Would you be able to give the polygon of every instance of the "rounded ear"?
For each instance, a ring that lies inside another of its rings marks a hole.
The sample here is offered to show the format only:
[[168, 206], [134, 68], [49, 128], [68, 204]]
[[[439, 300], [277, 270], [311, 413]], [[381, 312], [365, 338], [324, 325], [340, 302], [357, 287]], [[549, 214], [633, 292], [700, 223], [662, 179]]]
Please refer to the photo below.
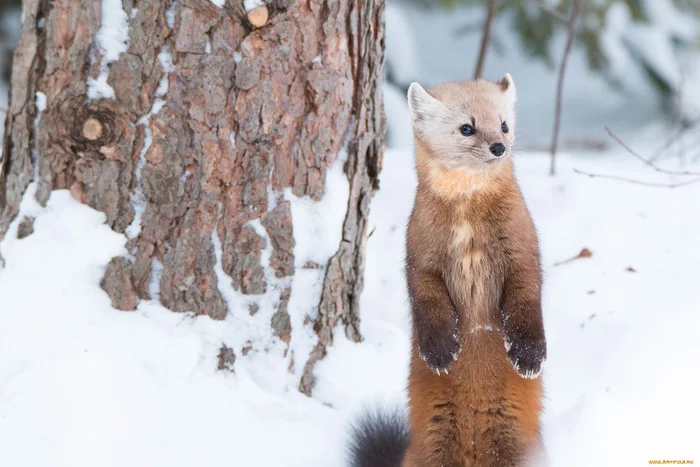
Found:
[[441, 109], [441, 105], [439, 101], [433, 97], [417, 82], [413, 82], [409, 87], [408, 92], [408, 105], [415, 129], [425, 131], [429, 125], [436, 120]]
[[516, 100], [516, 90], [514, 82], [510, 74], [506, 73], [501, 80], [497, 83], [501, 89], [506, 95], [510, 100], [513, 105]]

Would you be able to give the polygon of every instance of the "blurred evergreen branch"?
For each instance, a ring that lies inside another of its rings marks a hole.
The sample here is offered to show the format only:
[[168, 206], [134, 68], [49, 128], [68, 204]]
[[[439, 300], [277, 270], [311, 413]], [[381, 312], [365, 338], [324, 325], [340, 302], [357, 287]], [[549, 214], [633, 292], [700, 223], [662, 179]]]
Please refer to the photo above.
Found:
[[[539, 59], [552, 68], [559, 61], [558, 52], [550, 47], [553, 37], [557, 34], [566, 34], [568, 15], [574, 0], [500, 0], [498, 15], [505, 15], [511, 23], [527, 56]], [[649, 24], [648, 0], [597, 0], [586, 2], [580, 15], [574, 45], [584, 51], [589, 68], [600, 73], [614, 86], [619, 84], [610, 71], [610, 60], [601, 41], [610, 9], [621, 5], [626, 8], [631, 19], [636, 23]], [[643, 54], [631, 54], [635, 60], [662, 97], [667, 100], [678, 83], [667, 83]], [[488, 0], [398, 0], [398, 1], [428, 9], [454, 9], [458, 7], [481, 7], [485, 13]], [[670, 0], [680, 12], [692, 15], [700, 19], [700, 0]], [[465, 25], [454, 32], [458, 35], [472, 34], [480, 30], [481, 23], [465, 19]], [[678, 35], [669, 37], [681, 48], [686, 47], [700, 49], [700, 33], [697, 39], [691, 42]]]

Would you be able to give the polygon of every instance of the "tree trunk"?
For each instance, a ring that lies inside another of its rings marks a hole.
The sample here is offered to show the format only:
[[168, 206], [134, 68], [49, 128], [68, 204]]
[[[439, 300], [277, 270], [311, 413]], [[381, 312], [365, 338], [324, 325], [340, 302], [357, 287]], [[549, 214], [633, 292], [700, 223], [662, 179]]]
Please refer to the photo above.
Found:
[[[313, 385], [313, 366], [332, 342], [336, 324], [342, 324], [349, 339], [360, 340], [358, 306], [361, 289], [368, 211], [381, 163], [384, 126], [380, 85], [384, 43], [383, 0], [274, 0], [248, 13], [240, 0], [25, 0], [22, 36], [13, 61], [10, 107], [6, 122], [0, 181], [0, 241], [17, 215], [20, 201], [30, 183], [36, 183], [36, 198], [43, 205], [54, 189], [69, 189], [75, 198], [105, 213], [108, 226], [127, 237], [128, 257], [112, 259], [101, 283], [117, 309], [134, 310], [139, 300], [156, 299], [173, 311], [203, 314], [217, 320], [243, 312], [269, 321], [270, 340], [286, 346], [314, 330], [318, 341], [302, 355], [289, 354], [290, 370], [300, 377], [300, 389], [309, 395]], [[294, 212], [313, 212], [325, 202], [328, 173], [342, 167], [348, 206], [336, 225], [324, 225], [325, 219], [295, 219]], [[337, 245], [324, 257], [314, 256], [313, 248], [298, 246], [306, 229], [337, 237]]]

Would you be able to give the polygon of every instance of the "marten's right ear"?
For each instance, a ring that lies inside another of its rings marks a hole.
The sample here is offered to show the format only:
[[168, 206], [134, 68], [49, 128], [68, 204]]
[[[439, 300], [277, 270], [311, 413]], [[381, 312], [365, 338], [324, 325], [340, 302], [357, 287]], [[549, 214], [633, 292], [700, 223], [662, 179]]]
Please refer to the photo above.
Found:
[[413, 82], [409, 87], [408, 92], [408, 106], [413, 122], [414, 129], [418, 130], [422, 132], [429, 131], [430, 126], [436, 122], [441, 109], [441, 105], [439, 101], [433, 97], [417, 82]]

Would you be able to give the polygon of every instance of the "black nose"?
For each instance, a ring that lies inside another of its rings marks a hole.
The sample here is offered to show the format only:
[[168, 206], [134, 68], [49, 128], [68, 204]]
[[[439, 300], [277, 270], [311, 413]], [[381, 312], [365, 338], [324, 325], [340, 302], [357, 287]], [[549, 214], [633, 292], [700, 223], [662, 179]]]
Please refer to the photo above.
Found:
[[505, 152], [506, 148], [505, 147], [502, 143], [495, 143], [490, 146], [490, 149], [491, 153], [498, 157], [502, 156]]

